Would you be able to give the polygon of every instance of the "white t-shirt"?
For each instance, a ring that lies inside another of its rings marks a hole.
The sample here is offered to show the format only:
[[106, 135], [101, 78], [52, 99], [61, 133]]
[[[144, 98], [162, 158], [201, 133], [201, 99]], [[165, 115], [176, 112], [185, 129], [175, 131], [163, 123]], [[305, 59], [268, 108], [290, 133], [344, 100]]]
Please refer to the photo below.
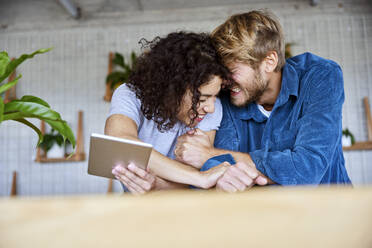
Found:
[[257, 104], [257, 106], [261, 113], [264, 114], [268, 119], [270, 116], [272, 111], [269, 111], [265, 109], [264, 108], [262, 105]]
[[[155, 150], [168, 157], [174, 159], [174, 150], [177, 142], [177, 138], [189, 130], [183, 123], [179, 122], [169, 131], [161, 132], [159, 131], [155, 122], [147, 119], [142, 113], [141, 108], [141, 103], [134, 93], [128, 88], [126, 84], [123, 84], [115, 90], [112, 98], [109, 116], [116, 114], [122, 114], [132, 119], [137, 124], [138, 130], [138, 138], [144, 142], [152, 144]], [[222, 117], [222, 106], [220, 101], [218, 98], [215, 103], [215, 113], [207, 114], [201, 122], [196, 127], [204, 131], [218, 130]]]

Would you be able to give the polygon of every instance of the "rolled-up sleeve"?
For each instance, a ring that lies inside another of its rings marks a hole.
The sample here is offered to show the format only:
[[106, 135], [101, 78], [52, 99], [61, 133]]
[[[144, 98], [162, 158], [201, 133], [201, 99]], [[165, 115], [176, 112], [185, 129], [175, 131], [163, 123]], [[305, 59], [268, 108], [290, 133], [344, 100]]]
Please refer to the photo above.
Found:
[[338, 65], [330, 64], [329, 65], [313, 68], [309, 73], [309, 80], [306, 86], [302, 115], [297, 121], [296, 126], [296, 133], [292, 136], [295, 139], [293, 147], [281, 150], [271, 151], [269, 144], [263, 149], [254, 151], [249, 154], [256, 165], [257, 169], [267, 176], [276, 183], [283, 185], [312, 184], [319, 184], [330, 165], [332, 159], [341, 143], [342, 131], [342, 105], [344, 101], [343, 79], [341, 69]]

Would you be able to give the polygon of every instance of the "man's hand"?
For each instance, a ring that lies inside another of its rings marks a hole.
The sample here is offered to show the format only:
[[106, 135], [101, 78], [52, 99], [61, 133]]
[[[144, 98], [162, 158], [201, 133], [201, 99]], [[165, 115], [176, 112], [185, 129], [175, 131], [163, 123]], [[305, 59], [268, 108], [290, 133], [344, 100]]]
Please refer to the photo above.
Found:
[[183, 135], [178, 137], [176, 146], [175, 151], [175, 159], [183, 163], [191, 165], [199, 170], [205, 162], [212, 156], [211, 152], [213, 149], [213, 145], [210, 140], [207, 134], [199, 129], [194, 129]]
[[242, 162], [238, 162], [235, 166], [230, 166], [226, 171], [224, 175], [217, 181], [216, 188], [219, 190], [230, 192], [243, 191], [251, 187], [256, 184], [261, 185], [266, 185], [268, 182], [268, 178], [264, 176], [254, 167]]
[[155, 187], [156, 177], [150, 173], [136, 166], [132, 163], [130, 163], [127, 168], [121, 165], [115, 166], [112, 171], [113, 175], [127, 187], [131, 193], [136, 194], [143, 194], [150, 191]]

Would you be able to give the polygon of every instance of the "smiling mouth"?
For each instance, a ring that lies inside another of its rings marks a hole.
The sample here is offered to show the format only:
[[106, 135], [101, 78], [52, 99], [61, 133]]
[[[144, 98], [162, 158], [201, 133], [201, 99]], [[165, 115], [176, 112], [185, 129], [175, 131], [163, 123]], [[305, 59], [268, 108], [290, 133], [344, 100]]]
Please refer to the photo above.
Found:
[[233, 86], [230, 90], [230, 94], [231, 96], [235, 96], [239, 94], [241, 92], [241, 88], [236, 86], [234, 88]]
[[195, 119], [196, 122], [200, 122], [204, 119], [205, 115], [198, 115]]

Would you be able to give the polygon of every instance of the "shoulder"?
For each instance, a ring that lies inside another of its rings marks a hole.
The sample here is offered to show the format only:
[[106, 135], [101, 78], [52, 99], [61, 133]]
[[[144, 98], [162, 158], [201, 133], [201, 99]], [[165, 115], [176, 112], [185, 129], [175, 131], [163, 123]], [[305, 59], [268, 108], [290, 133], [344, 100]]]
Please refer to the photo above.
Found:
[[294, 69], [299, 79], [300, 88], [305, 89], [309, 88], [329, 91], [334, 90], [343, 90], [343, 81], [342, 70], [339, 64], [334, 61], [320, 57], [311, 53], [305, 53], [294, 57], [287, 60], [288, 65]]
[[300, 79], [301, 78], [310, 74], [316, 74], [316, 76], [321, 77], [330, 73], [341, 74], [342, 76], [342, 71], [340, 65], [334, 61], [329, 59], [323, 58], [314, 54], [310, 53], [305, 53], [291, 58], [286, 61], [289, 66], [293, 67], [296, 71]]
[[135, 93], [125, 84], [123, 84], [117, 88], [114, 92], [113, 96], [111, 100], [111, 104], [110, 108], [109, 115], [110, 116], [114, 114], [121, 114], [131, 118], [132, 119], [136, 122], [137, 126], [139, 126], [143, 119], [143, 116], [141, 110], [141, 104], [140, 100], [136, 97]]

